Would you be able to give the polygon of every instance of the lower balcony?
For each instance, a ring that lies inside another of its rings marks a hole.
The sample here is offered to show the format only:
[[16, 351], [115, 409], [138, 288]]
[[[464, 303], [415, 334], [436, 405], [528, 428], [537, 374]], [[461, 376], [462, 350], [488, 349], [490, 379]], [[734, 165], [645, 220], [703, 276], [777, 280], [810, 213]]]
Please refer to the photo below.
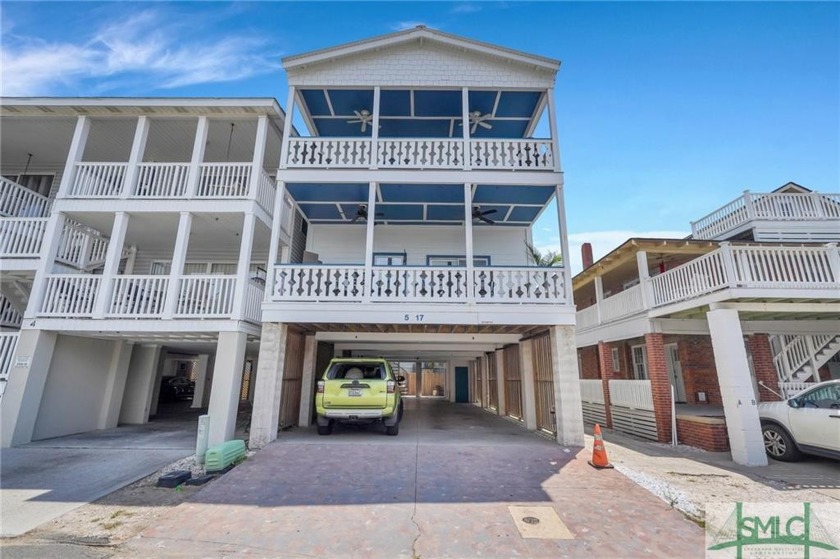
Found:
[[289, 264], [276, 266], [274, 270], [274, 285], [269, 301], [281, 302], [397, 303], [500, 304], [515, 304], [519, 303], [553, 305], [565, 305], [569, 299], [566, 292], [563, 268], [515, 267], [480, 267], [469, 270], [465, 267], [374, 266], [369, 269], [362, 265], [326, 265]]
[[[123, 275], [106, 282], [101, 275], [62, 274], [47, 276], [45, 294], [38, 316], [45, 318], [171, 319], [220, 319], [241, 320], [260, 324], [260, 307], [264, 294], [264, 286], [254, 282], [248, 282], [244, 287], [244, 301], [241, 305], [241, 310], [237, 311], [237, 297], [243, 290], [237, 285], [237, 275], [194, 275], [182, 276], [172, 283], [170, 276], [154, 275]], [[102, 290], [105, 283], [109, 289]], [[171, 292], [174, 284], [177, 291]]]

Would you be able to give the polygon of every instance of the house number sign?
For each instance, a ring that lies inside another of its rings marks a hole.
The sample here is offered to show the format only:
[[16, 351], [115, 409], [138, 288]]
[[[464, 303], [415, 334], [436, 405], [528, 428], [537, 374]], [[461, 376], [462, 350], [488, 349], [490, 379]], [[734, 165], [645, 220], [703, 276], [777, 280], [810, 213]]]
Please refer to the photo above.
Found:
[[403, 317], [403, 321], [408, 322], [423, 322], [425, 318], [425, 314], [404, 314]]

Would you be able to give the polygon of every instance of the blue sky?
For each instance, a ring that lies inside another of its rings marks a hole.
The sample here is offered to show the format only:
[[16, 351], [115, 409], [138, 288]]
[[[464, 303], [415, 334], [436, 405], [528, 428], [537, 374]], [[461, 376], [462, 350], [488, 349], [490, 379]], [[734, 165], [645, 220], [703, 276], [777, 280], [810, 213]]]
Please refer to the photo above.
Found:
[[[2, 87], [4, 95], [192, 96], [273, 97], [285, 103], [285, 79], [279, 63], [280, 57], [423, 24], [449, 32], [563, 60], [556, 90], [573, 266], [577, 259], [577, 244], [593, 240], [597, 257], [632, 235], [687, 234], [689, 223], [739, 195], [742, 190], [769, 191], [790, 180], [816, 190], [840, 192], [840, 4], [799, 2], [525, 3], [521, 2], [345, 3], [32, 3], [2, 2]], [[539, 246], [551, 247], [557, 233], [550, 219], [535, 228]]]

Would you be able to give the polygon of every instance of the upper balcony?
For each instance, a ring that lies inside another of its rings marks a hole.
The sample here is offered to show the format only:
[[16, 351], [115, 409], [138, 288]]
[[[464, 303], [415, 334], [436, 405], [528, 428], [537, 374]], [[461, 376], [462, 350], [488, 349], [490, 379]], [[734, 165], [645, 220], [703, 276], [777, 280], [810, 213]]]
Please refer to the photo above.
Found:
[[754, 193], [747, 191], [741, 196], [691, 224], [693, 238], [714, 240], [743, 239], [762, 241], [823, 241], [840, 240], [840, 193], [819, 193], [799, 189], [795, 191], [777, 191], [769, 193]]

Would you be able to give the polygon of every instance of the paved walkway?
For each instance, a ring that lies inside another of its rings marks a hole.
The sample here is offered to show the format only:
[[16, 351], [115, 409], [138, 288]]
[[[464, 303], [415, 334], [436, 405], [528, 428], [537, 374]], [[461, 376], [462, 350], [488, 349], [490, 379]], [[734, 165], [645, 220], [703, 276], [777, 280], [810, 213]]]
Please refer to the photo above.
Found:
[[[292, 430], [180, 506], [120, 550], [120, 556], [205, 556], [360, 557], [560, 557], [703, 557], [704, 532], [676, 511], [614, 470], [595, 471], [586, 464], [587, 455], [579, 449], [565, 449], [506, 420], [468, 405], [426, 400], [410, 401], [399, 437], [386, 437], [381, 429], [336, 428], [331, 437], [318, 437], [312, 429]], [[549, 539], [524, 538], [518, 527], [547, 530]], [[521, 523], [524, 515], [541, 519], [539, 526]], [[529, 506], [529, 511], [510, 507]]]
[[20, 535], [40, 525], [123, 487], [156, 471], [162, 467], [195, 452], [195, 422], [190, 419], [189, 426], [180, 420], [158, 421], [142, 426], [127, 426], [35, 442], [24, 446], [0, 450], [0, 537]]

